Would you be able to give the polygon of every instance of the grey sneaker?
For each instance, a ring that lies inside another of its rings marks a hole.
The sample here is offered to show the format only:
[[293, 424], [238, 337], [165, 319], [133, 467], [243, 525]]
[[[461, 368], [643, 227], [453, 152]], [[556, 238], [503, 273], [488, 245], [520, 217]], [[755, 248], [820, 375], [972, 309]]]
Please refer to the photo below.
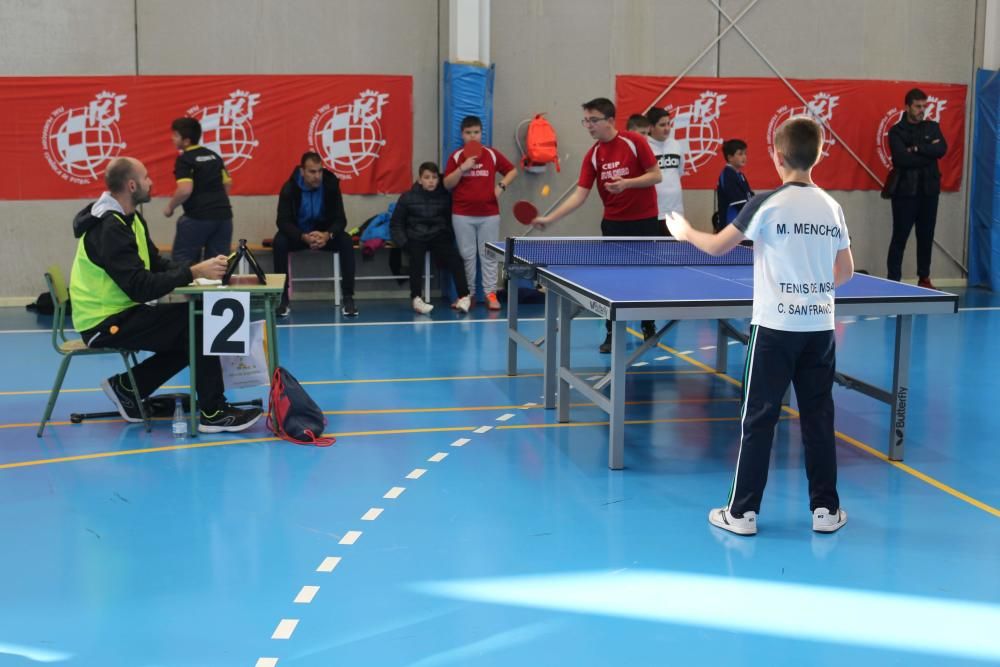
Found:
[[208, 415], [203, 410], [200, 415], [199, 431], [205, 433], [230, 432], [239, 432], [251, 427], [262, 416], [261, 408], [241, 409], [227, 404], [222, 408]]
[[710, 523], [715, 526], [736, 534], [751, 536], [757, 534], [756, 512], [752, 511], [745, 512], [742, 518], [738, 518], [731, 514], [727, 507], [712, 509], [709, 513], [708, 518]]
[[117, 410], [124, 420], [131, 423], [139, 423], [143, 422], [142, 415], [136, 402], [134, 393], [123, 385], [122, 376], [116, 375], [101, 381], [102, 390], [115, 406]]
[[841, 508], [834, 512], [830, 512], [826, 507], [815, 508], [813, 515], [813, 530], [816, 532], [831, 533], [836, 531], [846, 524], [847, 520], [847, 513]]
[[345, 296], [343, 299], [342, 314], [347, 317], [354, 317], [358, 316], [358, 313], [353, 296]]

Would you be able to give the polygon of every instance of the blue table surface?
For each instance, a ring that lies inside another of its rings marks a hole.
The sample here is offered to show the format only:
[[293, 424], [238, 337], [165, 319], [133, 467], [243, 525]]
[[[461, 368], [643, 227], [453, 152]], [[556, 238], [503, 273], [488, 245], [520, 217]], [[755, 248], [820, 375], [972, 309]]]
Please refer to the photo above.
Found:
[[[748, 265], [724, 266], [573, 266], [549, 266], [539, 270], [563, 282], [573, 283], [586, 292], [603, 297], [612, 303], [646, 301], [676, 301], [753, 300], [753, 267]], [[856, 274], [850, 281], [837, 289], [837, 300], [854, 298], [877, 299], [910, 299], [919, 300], [941, 298], [945, 293], [863, 274]]]

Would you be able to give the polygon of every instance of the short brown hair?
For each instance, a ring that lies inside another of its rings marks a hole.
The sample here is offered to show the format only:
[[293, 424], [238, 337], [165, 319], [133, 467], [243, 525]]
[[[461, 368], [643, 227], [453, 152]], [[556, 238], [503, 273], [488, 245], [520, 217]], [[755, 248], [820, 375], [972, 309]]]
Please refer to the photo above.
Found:
[[773, 147], [785, 156], [785, 164], [792, 169], [804, 171], [811, 169], [817, 163], [823, 144], [823, 135], [821, 126], [816, 120], [809, 116], [797, 116], [789, 119], [780, 125], [775, 134]]

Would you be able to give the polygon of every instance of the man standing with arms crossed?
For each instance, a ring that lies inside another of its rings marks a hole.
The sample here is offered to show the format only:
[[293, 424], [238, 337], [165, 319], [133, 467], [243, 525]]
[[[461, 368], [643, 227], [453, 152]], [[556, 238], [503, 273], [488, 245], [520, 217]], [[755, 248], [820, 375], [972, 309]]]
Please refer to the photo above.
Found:
[[[616, 110], [614, 105], [608, 98], [596, 98], [582, 104], [583, 114], [582, 123], [596, 143], [585, 153], [577, 186], [574, 192], [550, 214], [537, 217], [531, 224], [543, 227], [564, 217], [584, 204], [596, 180], [599, 195], [604, 205], [601, 231], [603, 236], [660, 236], [657, 214], [657, 198], [655, 186], [662, 178], [658, 163], [645, 137], [631, 132], [619, 132], [614, 125]], [[608, 321], [606, 338], [599, 348], [601, 353], [610, 353], [612, 340], [610, 320]], [[647, 339], [656, 334], [655, 324], [651, 321], [642, 321], [643, 336]]]

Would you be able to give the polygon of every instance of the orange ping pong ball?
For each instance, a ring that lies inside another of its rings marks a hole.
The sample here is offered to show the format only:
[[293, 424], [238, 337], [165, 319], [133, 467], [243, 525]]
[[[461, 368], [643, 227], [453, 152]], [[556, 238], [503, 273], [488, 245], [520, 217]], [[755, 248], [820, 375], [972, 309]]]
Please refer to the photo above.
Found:
[[541, 190], [541, 194], [544, 198], [544, 196], [548, 196], [550, 193], [550, 186], [546, 184]]

